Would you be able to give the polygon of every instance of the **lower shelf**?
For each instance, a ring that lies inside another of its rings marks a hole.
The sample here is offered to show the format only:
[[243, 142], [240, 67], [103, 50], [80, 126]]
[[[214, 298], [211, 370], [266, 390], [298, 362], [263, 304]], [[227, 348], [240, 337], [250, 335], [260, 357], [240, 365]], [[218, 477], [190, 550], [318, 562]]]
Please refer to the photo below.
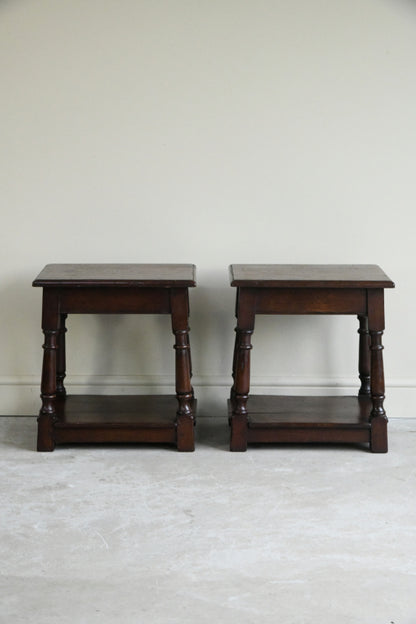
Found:
[[102, 443], [111, 442], [120, 443], [125, 442], [142, 443], [177, 443], [177, 433], [176, 414], [178, 407], [177, 398], [173, 395], [125, 395], [121, 396], [85, 395], [69, 395], [57, 401], [57, 419], [53, 425], [53, 435], [55, 443]]
[[319, 397], [313, 396], [286, 396], [250, 395], [247, 405], [248, 412], [247, 435], [247, 443], [261, 443], [265, 442], [282, 443], [371, 443], [371, 432], [370, 415], [372, 407], [371, 398], [366, 396]]

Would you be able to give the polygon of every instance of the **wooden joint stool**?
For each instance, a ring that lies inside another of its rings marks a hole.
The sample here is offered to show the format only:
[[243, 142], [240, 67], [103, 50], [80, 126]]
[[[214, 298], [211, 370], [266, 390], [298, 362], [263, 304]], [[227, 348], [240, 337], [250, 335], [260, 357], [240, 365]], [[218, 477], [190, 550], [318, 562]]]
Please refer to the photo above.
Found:
[[[194, 451], [194, 418], [196, 406], [191, 380], [191, 358], [188, 321], [189, 313], [188, 287], [196, 286], [194, 265], [158, 264], [52, 264], [46, 266], [34, 281], [32, 286], [43, 287], [42, 328], [45, 337], [41, 386], [42, 405], [38, 420], [38, 451], [53, 451], [57, 443], [172, 443], [181, 451]], [[175, 342], [175, 362], [176, 396], [162, 395], [107, 396], [99, 395], [67, 395], [64, 385], [65, 371], [65, 321], [68, 314], [170, 314]]]
[[[387, 452], [387, 418], [384, 409], [384, 381], [382, 337], [385, 325], [384, 316], [384, 288], [393, 288], [394, 284], [377, 265], [230, 265], [231, 286], [237, 287], [236, 310], [237, 322], [233, 366], [233, 382], [229, 403], [231, 434], [230, 450], [245, 451], [248, 443], [305, 443], [309, 442], [350, 443], [369, 443], [372, 452]], [[359, 322], [359, 374], [361, 386], [357, 397], [338, 397], [250, 396], [250, 352], [256, 314], [286, 314], [291, 315], [330, 314], [357, 315]]]

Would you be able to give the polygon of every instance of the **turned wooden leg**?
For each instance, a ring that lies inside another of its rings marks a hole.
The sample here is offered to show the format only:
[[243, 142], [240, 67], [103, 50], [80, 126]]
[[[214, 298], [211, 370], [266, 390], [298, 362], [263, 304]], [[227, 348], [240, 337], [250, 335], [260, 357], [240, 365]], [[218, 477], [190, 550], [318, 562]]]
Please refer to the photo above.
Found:
[[179, 451], [194, 451], [194, 423], [193, 406], [194, 400], [193, 389], [191, 383], [191, 363], [188, 318], [188, 312], [189, 308], [188, 299], [188, 293], [186, 288], [175, 288], [171, 290], [171, 301], [172, 329], [175, 336], [175, 366], [176, 394], [178, 402], [178, 408], [176, 421], [177, 435], [177, 447]]
[[370, 379], [370, 369], [371, 365], [370, 360], [370, 344], [368, 326], [368, 318], [365, 316], [358, 316], [360, 326], [358, 330], [359, 336], [359, 377], [361, 382], [361, 386], [359, 391], [359, 395], [364, 396], [371, 396]]
[[252, 348], [251, 339], [254, 330], [255, 312], [255, 293], [250, 289], [241, 289], [238, 294], [237, 321], [233, 372], [234, 382], [232, 390], [232, 406], [230, 450], [242, 452], [247, 450], [247, 430], [248, 426], [247, 409], [247, 402], [249, 397], [250, 381], [250, 352]]
[[66, 374], [66, 352], [65, 335], [67, 330], [65, 326], [65, 321], [67, 317], [67, 314], [60, 314], [60, 324], [58, 338], [57, 365], [57, 370], [56, 377], [57, 381], [56, 386], [56, 392], [57, 396], [62, 397], [66, 397], [66, 390], [64, 385], [64, 381]]
[[[239, 346], [239, 334], [236, 327], [235, 329], [235, 340], [233, 357], [232, 372], [233, 383], [231, 388], [230, 395], [230, 402], [232, 410], [234, 407], [236, 390], [235, 392], [236, 367], [237, 365], [237, 358]], [[231, 426], [231, 416], [229, 419], [229, 423]]]
[[230, 451], [245, 451], [247, 448], [247, 403], [249, 396], [250, 372], [250, 364], [251, 336], [254, 330], [237, 330], [238, 340], [238, 351], [237, 351], [234, 395], [231, 422], [231, 434]]
[[[239, 343], [239, 335], [236, 326], [235, 331], [235, 339], [233, 357], [232, 370], [232, 374], [233, 382], [230, 393], [230, 401], [232, 408], [234, 404], [235, 392], [235, 378], [237, 358]], [[239, 296], [239, 289], [238, 288], [236, 294], [236, 298], [235, 315], [238, 323]], [[231, 416], [229, 419], [229, 424], [231, 424]]]
[[[191, 381], [193, 376], [192, 365], [191, 350], [190, 346], [189, 333], [189, 325], [188, 328], [187, 340], [188, 350], [189, 364], [190, 376]], [[192, 397], [194, 398], [194, 389], [192, 385], [191, 386]], [[194, 416], [194, 422], [195, 420], [195, 414]], [[188, 313], [189, 315], [189, 310]]]
[[385, 393], [383, 359], [383, 350], [382, 339], [384, 328], [384, 291], [379, 289], [368, 291], [369, 321], [370, 347], [371, 357], [371, 379], [370, 383], [373, 406], [371, 414], [371, 451], [379, 453], [384, 453], [388, 451], [387, 432], [387, 419], [384, 407]]
[[53, 434], [53, 425], [56, 418], [57, 369], [57, 357], [59, 334], [58, 298], [55, 294], [44, 288], [43, 295], [42, 320], [42, 330], [44, 334], [44, 339], [43, 350], [44, 348], [41, 387], [41, 394], [42, 404], [38, 419], [38, 430], [37, 451], [53, 451], [55, 446]]
[[56, 417], [55, 407], [56, 393], [56, 364], [57, 344], [58, 330], [43, 330], [45, 338], [43, 346], [44, 351], [43, 362], [41, 388], [41, 393], [42, 405], [38, 419], [38, 432], [37, 451], [53, 451], [55, 446], [53, 436], [53, 423]]

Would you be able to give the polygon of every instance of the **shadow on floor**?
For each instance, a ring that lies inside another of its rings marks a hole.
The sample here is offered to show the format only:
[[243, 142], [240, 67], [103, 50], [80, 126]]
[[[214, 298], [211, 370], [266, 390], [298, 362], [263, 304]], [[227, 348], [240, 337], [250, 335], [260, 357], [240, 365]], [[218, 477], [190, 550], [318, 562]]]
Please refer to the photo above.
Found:
[[36, 450], [37, 424], [37, 419], [33, 416], [0, 416], [0, 443], [7, 446], [25, 450]]

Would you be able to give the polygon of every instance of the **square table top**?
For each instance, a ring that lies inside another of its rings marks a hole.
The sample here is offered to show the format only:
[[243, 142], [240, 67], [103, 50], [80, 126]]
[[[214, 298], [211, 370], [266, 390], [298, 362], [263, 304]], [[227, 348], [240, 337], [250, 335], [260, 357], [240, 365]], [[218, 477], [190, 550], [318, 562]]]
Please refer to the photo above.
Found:
[[231, 264], [230, 269], [230, 278], [231, 286], [244, 287], [327, 288], [394, 288], [394, 284], [378, 265], [347, 265], [329, 264], [325, 265], [303, 264]]
[[192, 264], [47, 264], [33, 282], [32, 286], [49, 287], [71, 287], [108, 286], [141, 287], [196, 287], [196, 267]]

